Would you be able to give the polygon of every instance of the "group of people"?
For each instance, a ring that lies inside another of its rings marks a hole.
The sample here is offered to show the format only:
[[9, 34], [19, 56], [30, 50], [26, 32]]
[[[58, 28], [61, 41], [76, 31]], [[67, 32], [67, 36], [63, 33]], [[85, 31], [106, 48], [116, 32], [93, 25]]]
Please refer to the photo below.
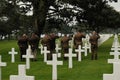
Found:
[[23, 57], [22, 56], [22, 55], [26, 55], [26, 51], [28, 47], [28, 45], [30, 45], [32, 53], [32, 54], [34, 57], [33, 61], [34, 59], [36, 62], [37, 58], [37, 51], [39, 43], [39, 35], [38, 37], [35, 33], [31, 33], [33, 34], [29, 37], [25, 34], [24, 34], [20, 37], [18, 39], [18, 44], [20, 51], [20, 57], [21, 61], [24, 61]]
[[[69, 40], [71, 40], [73, 36], [73, 41], [74, 47], [72, 48], [77, 49], [79, 45], [83, 46], [83, 43], [82, 38], [85, 38], [85, 34], [84, 34], [80, 31], [78, 31], [75, 35], [71, 36], [67, 36], [65, 33], [65, 35], [61, 37], [55, 34], [56, 33], [45, 34], [45, 36], [40, 40], [39, 36], [38, 36], [34, 33], [32, 34], [30, 38], [28, 38], [26, 34], [22, 34], [24, 35], [18, 39], [18, 44], [20, 48], [21, 58], [21, 60], [23, 60], [22, 55], [25, 55], [26, 54], [26, 50], [28, 47], [28, 43], [31, 47], [32, 53], [34, 56], [34, 60], [36, 60], [37, 51], [39, 43], [39, 41], [40, 41], [42, 45], [47, 47], [47, 50], [51, 51], [50, 52], [50, 54], [47, 54], [47, 58], [50, 59], [52, 59], [52, 53], [55, 53], [56, 43], [56, 39], [60, 38], [59, 39], [61, 44], [62, 52], [63, 54], [68, 53], [69, 47]], [[94, 30], [90, 36], [89, 41], [91, 44], [91, 51], [92, 51], [91, 55], [91, 59], [93, 60], [95, 59], [96, 61], [98, 57], [97, 56], [98, 43], [98, 39], [100, 38], [99, 34], [96, 32]], [[65, 56], [64, 59], [67, 59]]]
[[50, 52], [50, 54], [47, 54], [47, 58], [50, 59], [52, 59], [52, 53], [55, 53], [56, 43], [56, 39], [60, 37], [58, 36], [54, 33], [49, 33], [51, 34], [44, 34], [46, 35], [42, 38], [41, 39], [41, 43], [42, 45], [47, 47], [47, 50], [51, 51]]
[[[89, 41], [91, 45], [91, 60], [97, 60], [98, 56], [97, 58], [98, 43], [98, 40], [100, 37], [98, 33], [94, 31], [93, 31], [90, 36]], [[86, 37], [84, 33], [83, 33], [79, 30], [73, 37], [73, 41], [74, 47], [72, 48], [77, 49], [78, 49], [78, 47], [80, 44], [82, 48], [83, 47], [83, 43], [82, 38], [85, 38]], [[71, 40], [71, 37], [69, 37], [65, 35], [65, 36], [61, 38], [61, 44], [62, 50], [64, 54], [67, 53], [68, 53], [69, 45], [69, 40]], [[66, 57], [63, 58], [66, 59]]]

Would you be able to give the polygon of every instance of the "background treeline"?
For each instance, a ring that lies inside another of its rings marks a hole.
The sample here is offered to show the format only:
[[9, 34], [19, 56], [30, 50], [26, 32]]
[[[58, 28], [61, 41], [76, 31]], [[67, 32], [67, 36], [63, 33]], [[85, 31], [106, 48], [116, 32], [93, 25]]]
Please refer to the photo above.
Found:
[[[56, 32], [69, 33], [73, 32], [77, 29], [80, 29], [86, 32], [90, 31], [91, 30], [95, 30], [99, 32], [104, 31], [106, 31], [111, 32], [107, 29], [109, 28], [113, 32], [118, 32], [119, 30], [120, 24], [120, 13], [116, 11], [110, 6], [109, 7], [108, 2], [109, 0], [1, 0], [0, 3], [0, 39], [4, 38], [3, 37], [8, 39], [13, 37], [16, 38], [16, 36], [17, 36], [23, 33], [28, 33], [35, 32], [39, 35], [43, 33]], [[112, 2], [115, 0], [110, 0]], [[32, 13], [30, 14], [27, 13]]]

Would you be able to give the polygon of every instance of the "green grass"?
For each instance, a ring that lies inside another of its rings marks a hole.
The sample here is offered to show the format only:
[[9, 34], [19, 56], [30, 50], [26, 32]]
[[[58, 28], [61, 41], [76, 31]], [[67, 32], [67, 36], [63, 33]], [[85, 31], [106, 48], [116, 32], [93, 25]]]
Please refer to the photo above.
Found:
[[[91, 60], [90, 57], [91, 57], [90, 52], [87, 57], [86, 57], [82, 55], [82, 61], [80, 62], [79, 63], [75, 57], [73, 63], [73, 68], [71, 69], [68, 68], [68, 61], [64, 61], [62, 66], [58, 66], [58, 80], [103, 80], [103, 75], [104, 73], [108, 73], [111, 74], [112, 72], [112, 66], [114, 65], [107, 63], [107, 59], [114, 57], [109, 55], [110, 49], [112, 45], [113, 39], [113, 37], [111, 38], [105, 42], [99, 47], [98, 54], [98, 60]], [[10, 54], [9, 56], [8, 51], [10, 51], [12, 47], [15, 47], [17, 52], [19, 52], [18, 46], [17, 45], [17, 41], [0, 41], [0, 53], [2, 56], [2, 60], [3, 62], [7, 62], [7, 67], [3, 67], [2, 70], [2, 80], [9, 80], [9, 76], [12, 75], [17, 75], [18, 73], [18, 64], [25, 64], [25, 62], [20, 62], [20, 58], [18, 53], [18, 55], [16, 55], [16, 61], [15, 63], [11, 63]], [[36, 62], [31, 62], [31, 66], [30, 70], [27, 70], [27, 75], [35, 76], [35, 80], [52, 80], [52, 69], [51, 65], [45, 65], [47, 64], [43, 62], [43, 54], [42, 56], [39, 52], [38, 55], [38, 61]], [[62, 60], [61, 58], [60, 60]]]

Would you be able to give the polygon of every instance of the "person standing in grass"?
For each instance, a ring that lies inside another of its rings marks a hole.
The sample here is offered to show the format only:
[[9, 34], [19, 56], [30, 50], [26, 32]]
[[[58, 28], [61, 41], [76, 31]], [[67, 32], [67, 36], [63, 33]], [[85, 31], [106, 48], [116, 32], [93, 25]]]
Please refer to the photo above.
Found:
[[26, 51], [28, 47], [28, 36], [25, 34], [24, 34], [19, 38], [18, 39], [18, 44], [20, 51], [20, 58], [22, 62], [24, 59], [23, 57], [22, 59], [22, 55], [26, 55]]
[[51, 54], [54, 53], [55, 53], [56, 41], [57, 38], [60, 38], [54, 33], [50, 33], [50, 39], [51, 37], [50, 42], [50, 50]]
[[91, 53], [92, 51], [91, 56], [91, 60], [95, 60], [93, 59], [97, 60], [98, 56], [97, 57], [98, 44], [98, 40], [100, 37], [98, 33], [94, 31], [93, 31], [90, 37], [89, 41], [91, 44]]
[[37, 59], [37, 52], [39, 41], [39, 36], [38, 36], [34, 33], [32, 33], [31, 37], [29, 39], [29, 43], [31, 47], [32, 53], [32, 54], [34, 57], [33, 61], [34, 60], [35, 62]]
[[[80, 44], [81, 46], [81, 48], [83, 44], [82, 39], [83, 38], [85, 38], [85, 34], [83, 33], [79, 30], [78, 31], [75, 35], [74, 38], [74, 48], [77, 49]], [[78, 54], [77, 52], [77, 56], [78, 58]]]
[[[62, 37], [61, 40], [61, 45], [63, 53], [64, 54], [68, 53], [69, 45], [69, 40], [72, 39], [65, 34], [66, 35]], [[64, 57], [65, 61], [67, 58], [68, 57]]]
[[47, 56], [48, 60], [50, 60], [52, 59], [52, 53], [55, 53], [55, 49], [56, 45], [55, 46], [56, 42], [56, 39], [59, 38], [55, 33], [51, 33], [49, 34], [45, 34], [44, 38], [41, 40], [42, 45], [47, 47], [47, 48], [50, 52], [50, 54], [47, 54], [48, 58]]
[[[43, 47], [47, 47], [47, 50], [51, 51], [50, 50], [50, 46], [51, 38], [49, 34], [45, 34], [45, 35], [41, 40], [41, 45], [42, 43]], [[47, 54], [47, 60], [51, 59], [51, 55], [50, 57], [51, 54]]]

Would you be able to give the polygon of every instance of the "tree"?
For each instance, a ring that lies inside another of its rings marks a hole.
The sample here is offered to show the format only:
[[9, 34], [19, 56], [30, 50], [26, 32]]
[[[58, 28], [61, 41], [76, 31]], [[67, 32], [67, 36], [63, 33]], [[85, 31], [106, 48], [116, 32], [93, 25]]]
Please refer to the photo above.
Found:
[[[3, 7], [1, 11], [2, 11], [2, 16], [4, 15], [8, 18], [8, 22], [7, 22], [10, 27], [15, 30], [17, 29], [21, 29], [26, 28], [24, 29], [32, 28], [38, 35], [42, 33], [44, 28], [45, 28], [45, 25], [49, 31], [52, 28], [58, 28], [60, 31], [62, 28], [61, 26], [67, 25], [66, 26], [67, 29], [73, 20], [78, 22], [79, 23], [83, 26], [84, 24], [84, 27], [99, 31], [102, 27], [106, 26], [103, 21], [105, 21], [106, 20], [104, 16], [106, 14], [105, 12], [106, 4], [108, 0], [72, 0], [1, 0], [4, 2], [0, 2], [2, 4], [7, 4], [7, 6]], [[34, 12], [32, 16], [27, 16], [26, 14], [30, 11]], [[9, 11], [9, 12], [6, 11], [10, 10]], [[108, 20], [110, 19], [109, 17]], [[107, 20], [106, 23], [108, 22]]]
[[[18, 3], [22, 1], [23, 3], [24, 4], [19, 4], [19, 6], [25, 5], [25, 7], [18, 7], [20, 8], [19, 11], [20, 13], [25, 14], [29, 11], [32, 6], [33, 8], [33, 21], [32, 21], [33, 23], [34, 31], [38, 33], [39, 34], [41, 34], [45, 26], [46, 20], [47, 22], [49, 21], [53, 18], [55, 19], [56, 17], [55, 16], [59, 17], [57, 18], [58, 20], [56, 21], [65, 21], [63, 22], [67, 24], [71, 21], [72, 21], [74, 14], [73, 16], [73, 12], [71, 8], [70, 9], [66, 8], [64, 8], [61, 7], [63, 7], [62, 4], [64, 5], [64, 3], [60, 1], [52, 0], [9, 0], [9, 2], [14, 3]], [[49, 13], [49, 11], [53, 11], [53, 13]], [[51, 9], [52, 6], [54, 9]], [[27, 3], [29, 2], [30, 4]], [[59, 9], [61, 8], [63, 8], [62, 9]]]

